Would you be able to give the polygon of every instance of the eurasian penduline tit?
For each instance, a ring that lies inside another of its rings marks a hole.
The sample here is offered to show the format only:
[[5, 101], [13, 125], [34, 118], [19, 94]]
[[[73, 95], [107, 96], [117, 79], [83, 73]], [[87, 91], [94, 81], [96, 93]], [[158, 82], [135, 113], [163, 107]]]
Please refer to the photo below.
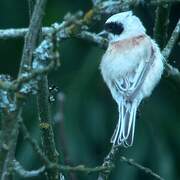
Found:
[[113, 15], [106, 21], [105, 26], [105, 30], [108, 34], [109, 41], [109, 45], [105, 53], [102, 58], [100, 68], [103, 78], [109, 89], [114, 99], [118, 105], [119, 117], [117, 125], [113, 135], [111, 139], [111, 143], [116, 146], [117, 145], [121, 145], [125, 147], [132, 146], [134, 137], [135, 126], [136, 116], [137, 109], [139, 105], [143, 98], [150, 96], [152, 91], [156, 85], [159, 81], [163, 72], [163, 57], [158, 46], [146, 33], [146, 31], [139, 18], [132, 14], [132, 11], [128, 11]]

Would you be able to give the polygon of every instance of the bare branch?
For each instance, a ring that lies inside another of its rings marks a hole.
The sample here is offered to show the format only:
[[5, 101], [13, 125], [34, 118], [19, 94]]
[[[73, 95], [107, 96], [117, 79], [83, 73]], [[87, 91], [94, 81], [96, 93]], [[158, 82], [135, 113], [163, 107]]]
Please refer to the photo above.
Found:
[[167, 62], [168, 60], [168, 59], [173, 48], [180, 35], [180, 19], [179, 19], [173, 32], [172, 33], [172, 34], [166, 46], [163, 50], [162, 53], [164, 57], [166, 60]]
[[129, 159], [123, 156], [121, 157], [121, 161], [127, 163], [132, 166], [137, 168], [147, 174], [155, 178], [156, 179], [160, 180], [164, 180], [165, 179], [159, 176], [159, 175], [155, 173], [149, 168], [143, 166], [139, 164], [132, 159]]
[[19, 123], [21, 123], [22, 131], [24, 135], [25, 139], [29, 140], [28, 141], [32, 146], [34, 150], [43, 162], [45, 164], [46, 168], [51, 169], [56, 168], [62, 171], [73, 171], [89, 173], [98, 172], [103, 171], [110, 170], [114, 167], [113, 165], [104, 167], [104, 166], [89, 167], [87, 167], [83, 165], [74, 166], [74, 167], [66, 165], [58, 165], [57, 163], [51, 162], [48, 159], [42, 151], [38, 144], [37, 143], [30, 135], [27, 129], [22, 121]]
[[175, 28], [166, 46], [163, 50], [162, 53], [164, 57], [165, 63], [165, 69], [166, 71], [168, 76], [175, 82], [176, 82], [177, 85], [180, 85], [180, 73], [178, 69], [167, 63], [168, 61], [168, 59], [172, 51], [174, 46], [178, 39], [180, 35], [180, 19], [179, 19]]
[[21, 119], [20, 123], [21, 129], [25, 139], [30, 143], [33, 149], [37, 154], [42, 161], [47, 167], [50, 166], [50, 162], [44, 154], [36, 141], [32, 138], [23, 122], [22, 121]]
[[43, 173], [45, 172], [45, 166], [43, 166], [40, 168], [36, 170], [30, 170], [32, 171], [25, 170], [21, 164], [16, 160], [15, 161], [14, 159], [13, 164], [14, 171], [22, 177], [25, 178], [30, 178], [39, 176]]
[[54, 166], [52, 163], [52, 167], [56, 167], [61, 170], [64, 171], [68, 171], [79, 172], [83, 172], [88, 174], [91, 173], [99, 172], [104, 171], [108, 171], [113, 168], [115, 167], [113, 166], [109, 166], [105, 167], [101, 166], [91, 167], [87, 167], [83, 165], [73, 166], [75, 167], [69, 166], [58, 165], [54, 164]]
[[[9, 39], [13, 39], [24, 38], [25, 34], [28, 32], [28, 28], [21, 28], [19, 29], [3, 29], [5, 30], [1, 29], [0, 32], [0, 39], [4, 40]], [[42, 29], [43, 35], [48, 34], [51, 32], [52, 28], [50, 27], [45, 27], [43, 28]]]
[[[104, 167], [110, 166], [114, 166], [114, 163], [115, 157], [118, 152], [119, 148], [114, 146], [112, 146], [110, 151], [107, 156], [106, 156], [102, 165]], [[107, 180], [112, 170], [113, 169], [108, 169], [108, 170], [100, 172], [98, 178], [98, 180]]]
[[[13, 112], [9, 113], [4, 113], [4, 122], [3, 133], [2, 138], [3, 136], [7, 138], [4, 138], [0, 139], [2, 144], [7, 144], [8, 150], [4, 151], [4, 148], [0, 146], [0, 157], [4, 156], [2, 157], [4, 158], [0, 158], [0, 169], [1, 179], [3, 180], [7, 180], [12, 177], [12, 175], [10, 171], [12, 165], [12, 161], [14, 158], [16, 148], [16, 144], [18, 135], [18, 118], [20, 118], [22, 110], [22, 104], [23, 102], [21, 98], [16, 94], [15, 96], [16, 108]], [[26, 34], [25, 41], [22, 58], [21, 61], [21, 65], [19, 71], [19, 76], [24, 72], [28, 69], [26, 68], [31, 65], [32, 58], [32, 54], [36, 46], [36, 42], [41, 25], [41, 22], [43, 17], [45, 4], [46, 4], [46, 0], [37, 0], [36, 3], [31, 20], [28, 33]]]
[[92, 33], [87, 31], [83, 31], [79, 33], [76, 37], [82, 39], [93, 43], [100, 47], [100, 48], [105, 49], [107, 48], [108, 44], [108, 40], [104, 38], [101, 38], [103, 37], [97, 35], [96, 33]]
[[177, 68], [172, 66], [169, 64], [165, 64], [167, 76], [175, 82], [178, 86], [179, 88], [180, 86], [180, 72]]
[[31, 19], [32, 16], [35, 3], [35, 1], [33, 0], [27, 0], [28, 4], [29, 15], [29, 19]]
[[156, 9], [156, 13], [154, 29], [154, 38], [158, 44], [161, 49], [163, 48], [166, 42], [167, 38], [167, 33], [169, 22], [169, 17], [171, 6], [170, 4], [164, 3], [159, 3], [157, 8]]
[[151, 0], [150, 3], [154, 5], [165, 3], [179, 3], [180, 1], [180, 0]]
[[[26, 82], [39, 74], [48, 72], [49, 71], [47, 70], [52, 68], [47, 67], [47, 69], [41, 70], [32, 70], [32, 73], [29, 74], [29, 76], [20, 78], [16, 80], [12, 86], [9, 82], [4, 82], [0, 81], [0, 87], [3, 89], [19, 90], [15, 87], [20, 87], [20, 83], [21, 84], [24, 82]], [[104, 49], [106, 49], [108, 44], [107, 40], [101, 37], [94, 33], [91, 33], [87, 31], [81, 31], [81, 32], [76, 34], [76, 37], [85, 40], [87, 40], [96, 44], [100, 47]], [[162, 53], [166, 60], [169, 56], [173, 48], [175, 43], [177, 40], [179, 36], [180, 26], [180, 20], [179, 20], [171, 36], [171, 37], [166, 46], [163, 50]], [[62, 39], [62, 38], [64, 39], [68, 37], [68, 32], [71, 33], [71, 30], [70, 32], [68, 27], [66, 30], [64, 30], [66, 32], [66, 36], [62, 36], [62, 33], [60, 33], [58, 33], [58, 38]], [[52, 33], [53, 29], [52, 27], [48, 28], [47, 26], [45, 29], [44, 27], [44, 33]], [[60, 30], [63, 29], [64, 26], [65, 25], [61, 25], [56, 31]], [[169, 72], [168, 72], [169, 75], [174, 74]], [[26, 31], [28, 29], [26, 29], [22, 31]], [[171, 71], [172, 73], [172, 69], [171, 67]], [[66, 25], [68, 24], [66, 23], [65, 23]], [[19, 83], [19, 84], [17, 83], [18, 81]], [[62, 32], [64, 31], [62, 30]], [[15, 85], [16, 83], [16, 86]]]
[[[54, 133], [52, 127], [52, 122], [50, 114], [50, 110], [48, 96], [49, 98], [48, 81], [47, 76], [43, 76], [39, 82], [38, 83], [38, 96], [37, 100], [38, 108], [38, 113], [41, 133], [42, 135], [42, 142], [43, 150], [47, 158], [51, 161], [55, 163], [58, 163], [59, 159], [59, 153], [57, 152], [55, 143], [54, 138]], [[59, 177], [60, 173], [58, 168], [54, 167], [54, 169], [48, 169], [47, 171], [49, 179], [55, 180], [59, 180]]]
[[33, 54], [33, 52], [35, 49], [38, 37], [38, 35], [40, 31], [42, 20], [44, 15], [44, 11], [47, 0], [37, 0], [36, 2], [32, 16], [29, 27], [29, 30], [25, 36], [25, 40], [24, 45], [22, 57], [20, 67], [19, 75], [26, 71], [28, 67], [31, 67], [32, 60]]
[[[54, 67], [54, 62], [51, 62], [48, 66], [41, 69], [35, 69], [28, 73], [27, 72], [27, 76], [21, 76], [12, 82], [8, 82], [0, 80], [0, 88], [4, 90], [9, 91], [18, 92], [21, 88], [21, 86], [25, 83], [29, 82], [30, 80], [34, 79], [40, 75], [46, 74], [51, 71]], [[37, 79], [36, 81], [38, 81]]]
[[[20, 85], [24, 82], [26, 82], [31, 79], [41, 74], [46, 73], [52, 68], [47, 67], [47, 70], [46, 68], [43, 70], [32, 70], [32, 73], [29, 73], [29, 76], [20, 78], [11, 85], [10, 83], [0, 81], [0, 87], [3, 89], [19, 90], [15, 87], [20, 87]], [[82, 31], [76, 35], [76, 37], [85, 40], [87, 40], [96, 44], [100, 47], [104, 49], [106, 49], [108, 44], [107, 40], [101, 37], [94, 33], [91, 33], [87, 31]], [[180, 20], [179, 20], [171, 36], [171, 37], [166, 46], [163, 50], [162, 53], [166, 60], [169, 56], [173, 48], [175, 43], [177, 40], [179, 36], [180, 24]], [[62, 33], [61, 33], [58, 33], [58, 38], [64, 38], [69, 36], [67, 33], [70, 32], [67, 27], [66, 31], [65, 29], [66, 35], [67, 36], [62, 37]], [[44, 27], [44, 33], [50, 33], [54, 30], [53, 29], [51, 26], [50, 28], [46, 27], [45, 29]], [[60, 30], [63, 29], [64, 26], [65, 25], [61, 25], [56, 31]], [[173, 76], [172, 69], [171, 67], [171, 72], [168, 71], [168, 74]], [[66, 23], [65, 23], [66, 25], [68, 24]], [[62, 32], [64, 31], [62, 30]]]

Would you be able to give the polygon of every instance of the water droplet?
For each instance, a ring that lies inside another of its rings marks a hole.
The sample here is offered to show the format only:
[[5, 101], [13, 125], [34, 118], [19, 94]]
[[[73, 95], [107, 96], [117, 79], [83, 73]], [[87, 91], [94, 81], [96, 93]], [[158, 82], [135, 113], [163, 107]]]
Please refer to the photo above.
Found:
[[50, 95], [49, 98], [49, 102], [51, 103], [55, 102], [55, 97], [52, 95]]
[[176, 62], [177, 61], [173, 60], [173, 64], [176, 64]]
[[58, 91], [58, 87], [54, 85], [50, 86], [49, 87], [49, 92], [52, 93], [57, 93]]

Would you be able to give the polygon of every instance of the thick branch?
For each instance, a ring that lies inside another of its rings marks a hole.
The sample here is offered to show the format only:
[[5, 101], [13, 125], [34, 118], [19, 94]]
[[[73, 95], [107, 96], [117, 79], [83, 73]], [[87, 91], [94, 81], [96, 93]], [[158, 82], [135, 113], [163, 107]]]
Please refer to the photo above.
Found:
[[[12, 29], [13, 28], [9, 29], [3, 29], [5, 30], [1, 29], [0, 32], [0, 39], [4, 40], [9, 39], [13, 39], [24, 38], [24, 37], [28, 31], [28, 28]], [[46, 27], [42, 28], [43, 35], [48, 34], [50, 31], [51, 33], [52, 28], [50, 27]]]
[[26, 33], [25, 38], [24, 46], [23, 51], [20, 68], [20, 70], [19, 74], [23, 74], [22, 73], [27, 71], [27, 69], [31, 67], [32, 59], [34, 50], [35, 50], [36, 45], [38, 37], [38, 35], [40, 31], [42, 20], [44, 15], [44, 11], [46, 4], [47, 0], [37, 0], [34, 9], [30, 23], [29, 27], [29, 31]]
[[[54, 135], [52, 127], [52, 122], [50, 114], [50, 110], [48, 97], [49, 97], [48, 85], [48, 81], [46, 76], [42, 76], [44, 77], [41, 77], [41, 81], [38, 82], [38, 89], [39, 87], [38, 94], [38, 114], [40, 122], [40, 126], [42, 137], [42, 143], [44, 152], [46, 156], [50, 161], [54, 163], [58, 163], [58, 159], [59, 155], [56, 149], [56, 146], [54, 140]], [[59, 176], [60, 174], [58, 169], [56, 168], [52, 169], [50, 169], [47, 171], [49, 180], [59, 180]]]

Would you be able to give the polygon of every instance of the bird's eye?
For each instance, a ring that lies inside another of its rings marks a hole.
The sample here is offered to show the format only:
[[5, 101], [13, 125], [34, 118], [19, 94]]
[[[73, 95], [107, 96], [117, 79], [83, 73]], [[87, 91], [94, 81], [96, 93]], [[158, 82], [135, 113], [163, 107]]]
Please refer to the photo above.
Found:
[[119, 35], [123, 32], [124, 29], [122, 23], [121, 23], [109, 22], [111, 23], [106, 23], [104, 29], [109, 32], [114, 34]]

